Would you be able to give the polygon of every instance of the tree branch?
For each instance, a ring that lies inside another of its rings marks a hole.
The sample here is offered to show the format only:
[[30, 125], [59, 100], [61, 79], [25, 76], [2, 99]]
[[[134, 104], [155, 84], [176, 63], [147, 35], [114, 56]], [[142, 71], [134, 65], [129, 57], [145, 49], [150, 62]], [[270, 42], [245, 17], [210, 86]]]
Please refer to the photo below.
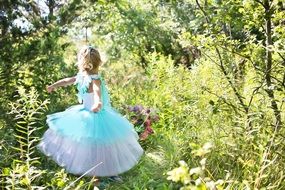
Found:
[[209, 20], [208, 16], [204, 10], [201, 6], [198, 0], [195, 0], [197, 5], [199, 8], [203, 13], [206, 19], [207, 23], [211, 22], [210, 21], [210, 18]]
[[253, 0], [256, 2], [260, 4], [265, 8], [265, 4], [262, 2], [258, 0]]
[[[223, 61], [219, 50], [216, 46], [214, 47], [219, 59], [219, 63], [217, 65], [219, 66], [230, 85], [232, 89], [233, 90], [235, 95], [246, 113], [247, 114], [249, 110], [248, 111], [248, 107], [245, 104], [243, 100], [245, 98], [241, 96], [241, 95], [236, 88], [228, 75], [228, 74], [224, 66]], [[195, 0], [197, 5], [199, 8], [203, 13], [206, 19], [207, 23], [211, 22], [210, 21], [208, 17], [208, 16], [199, 3], [199, 1], [197, 0]]]
[[220, 99], [226, 104], [233, 108], [233, 109], [235, 113], [240, 115], [238, 111], [236, 110], [241, 109], [235, 106], [231, 103], [227, 101], [226, 100], [224, 97], [220, 96], [217, 94], [211, 91], [209, 90], [211, 89], [209, 89], [205, 87], [204, 86], [204, 90], [205, 90], [209, 93], [213, 95], [214, 95]]

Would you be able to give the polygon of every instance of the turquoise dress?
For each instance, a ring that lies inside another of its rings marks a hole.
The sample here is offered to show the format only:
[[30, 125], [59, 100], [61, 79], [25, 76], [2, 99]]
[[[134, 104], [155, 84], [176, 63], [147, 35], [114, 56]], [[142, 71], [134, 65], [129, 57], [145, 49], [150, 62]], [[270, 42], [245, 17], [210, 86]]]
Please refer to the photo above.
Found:
[[[82, 104], [72, 106], [62, 112], [55, 113], [47, 116], [47, 123], [49, 128], [45, 133], [38, 146], [42, 152], [51, 158], [61, 166], [66, 168], [67, 171], [74, 174], [92, 176], [115, 176], [128, 170], [134, 166], [138, 161], [143, 153], [143, 150], [138, 142], [138, 136], [134, 129], [132, 124], [124, 117], [119, 113], [113, 109], [110, 103], [109, 95], [104, 81], [100, 75], [87, 75], [79, 72], [76, 77], [76, 82], [78, 93], [78, 99]], [[92, 112], [91, 108], [94, 102], [93, 92], [89, 94], [88, 89], [92, 80], [101, 80], [101, 87], [100, 85], [102, 107], [99, 112]]]

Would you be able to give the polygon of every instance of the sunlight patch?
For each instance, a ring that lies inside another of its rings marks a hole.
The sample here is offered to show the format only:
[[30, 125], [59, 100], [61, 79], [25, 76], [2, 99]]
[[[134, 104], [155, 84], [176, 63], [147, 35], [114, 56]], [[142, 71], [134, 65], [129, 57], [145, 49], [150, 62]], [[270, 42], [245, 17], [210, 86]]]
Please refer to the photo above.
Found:
[[159, 164], [163, 164], [165, 160], [164, 158], [164, 154], [161, 152], [153, 152], [151, 153], [147, 153], [146, 156], [151, 159], [155, 162]]

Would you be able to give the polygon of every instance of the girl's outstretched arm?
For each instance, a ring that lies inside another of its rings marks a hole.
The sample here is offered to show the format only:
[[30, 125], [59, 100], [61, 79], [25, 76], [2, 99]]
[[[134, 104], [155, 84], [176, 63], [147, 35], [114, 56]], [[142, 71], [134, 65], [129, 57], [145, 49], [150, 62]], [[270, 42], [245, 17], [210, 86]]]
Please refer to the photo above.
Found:
[[101, 93], [100, 87], [101, 83], [100, 80], [93, 80], [92, 83], [93, 85], [92, 86], [94, 94], [94, 104], [91, 109], [93, 112], [97, 112], [100, 111], [101, 107], [102, 109]]
[[70, 77], [59, 80], [51, 85], [47, 86], [47, 90], [49, 93], [55, 90], [56, 88], [70, 85], [74, 83], [76, 79], [75, 75], [74, 77]]

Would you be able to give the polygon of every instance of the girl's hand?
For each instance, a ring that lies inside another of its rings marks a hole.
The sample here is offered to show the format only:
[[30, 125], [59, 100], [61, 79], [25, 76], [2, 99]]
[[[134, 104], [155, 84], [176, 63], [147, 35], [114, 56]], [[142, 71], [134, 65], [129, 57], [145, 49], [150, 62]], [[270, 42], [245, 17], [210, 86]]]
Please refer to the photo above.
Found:
[[48, 92], [49, 93], [50, 93], [55, 90], [55, 87], [52, 85], [48, 86], [46, 87], [48, 88], [46, 88]]
[[102, 107], [102, 103], [100, 102], [96, 105], [94, 105], [91, 109], [91, 111], [96, 112], [100, 111], [101, 107]]

